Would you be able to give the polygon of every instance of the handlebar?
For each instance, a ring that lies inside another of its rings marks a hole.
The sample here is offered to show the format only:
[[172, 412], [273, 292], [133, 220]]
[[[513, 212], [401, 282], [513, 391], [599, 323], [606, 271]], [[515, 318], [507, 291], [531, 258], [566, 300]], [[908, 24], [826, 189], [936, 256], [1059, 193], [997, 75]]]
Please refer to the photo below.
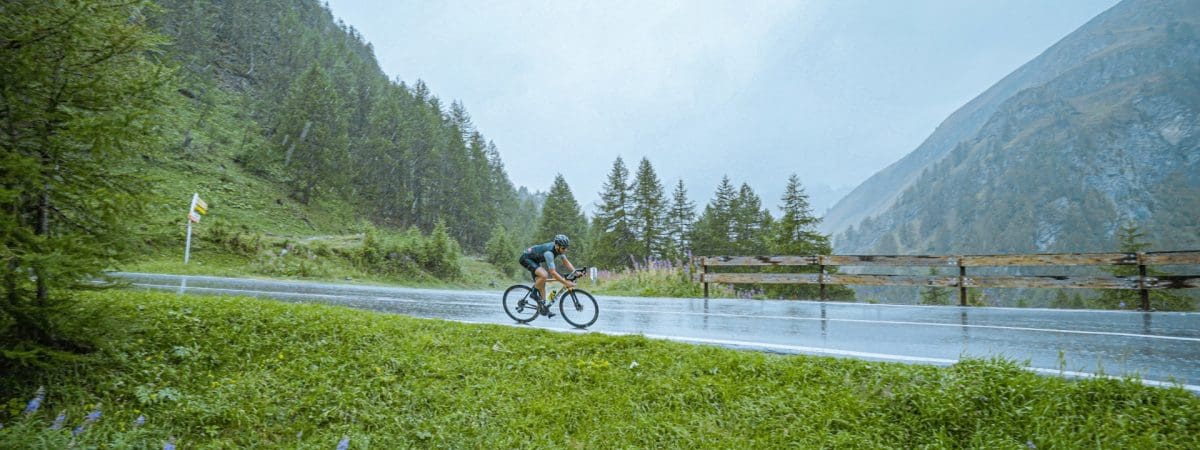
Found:
[[589, 267], [581, 267], [563, 277], [566, 279], [573, 282], [587, 273]]

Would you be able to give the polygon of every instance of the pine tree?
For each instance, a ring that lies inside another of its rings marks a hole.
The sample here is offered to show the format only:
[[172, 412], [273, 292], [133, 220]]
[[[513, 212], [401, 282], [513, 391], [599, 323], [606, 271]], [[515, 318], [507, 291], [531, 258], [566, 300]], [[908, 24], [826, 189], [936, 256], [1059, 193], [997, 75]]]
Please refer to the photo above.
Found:
[[534, 242], [539, 243], [550, 242], [556, 234], [566, 234], [571, 240], [571, 252], [585, 252], [587, 247], [587, 221], [563, 176], [559, 173], [555, 178], [545, 202], [537, 230], [534, 235]]
[[736, 255], [737, 251], [734, 242], [734, 233], [732, 229], [734, 203], [736, 199], [736, 193], [728, 177], [724, 176], [716, 191], [712, 200], [706, 205], [705, 209], [696, 223], [692, 235], [692, 240], [695, 254], [711, 256], [724, 255]]
[[642, 158], [632, 188], [631, 214], [630, 221], [633, 227], [633, 232], [638, 242], [638, 251], [633, 255], [640, 260], [651, 258], [661, 259], [665, 257], [667, 247], [667, 233], [666, 224], [667, 206], [663, 188], [651, 164], [648, 159]]
[[[919, 296], [919, 304], [924, 305], [951, 305], [950, 294], [945, 288], [930, 286], [921, 289]], [[934, 276], [938, 274], [934, 268], [930, 268], [928, 272], [929, 276]], [[973, 299], [978, 295], [972, 295]]]
[[[46, 345], [62, 344], [54, 314], [71, 301], [71, 289], [85, 285], [115, 261], [124, 257], [136, 238], [129, 228], [140, 220], [151, 189], [144, 179], [123, 169], [132, 158], [154, 154], [162, 145], [158, 131], [175, 126], [165, 108], [180, 96], [168, 94], [169, 71], [153, 59], [166, 40], [149, 29], [144, 12], [155, 10], [152, 2], [135, 0], [121, 3], [87, 1], [69, 2], [7, 2], [0, 23], [0, 117], [0, 315], [0, 341], [5, 349], [15, 349], [12, 339]], [[29, 353], [4, 351], [0, 358], [38, 357]]]
[[517, 260], [519, 248], [508, 229], [501, 224], [497, 224], [493, 229], [489, 238], [485, 246], [484, 255], [486, 260], [506, 274], [512, 276], [516, 274], [518, 269]]
[[437, 276], [444, 279], [454, 279], [461, 275], [461, 267], [458, 261], [461, 250], [458, 243], [451, 237], [446, 223], [441, 220], [437, 220], [429, 238], [425, 240], [423, 250], [422, 267]]
[[681, 259], [692, 250], [690, 238], [695, 218], [695, 204], [689, 200], [687, 192], [682, 179], [679, 179], [673, 192], [672, 201], [668, 213], [667, 225], [668, 229], [668, 238], [672, 245], [669, 257], [673, 259]]
[[293, 190], [301, 203], [308, 204], [318, 192], [331, 191], [344, 184], [349, 162], [349, 139], [347, 119], [343, 114], [341, 101], [328, 76], [321, 68], [314, 64], [295, 83], [285, 104], [280, 130], [288, 139], [288, 144], [282, 145], [284, 153], [284, 165], [290, 176], [289, 180]]
[[1069, 309], [1070, 301], [1068, 295], [1064, 290], [1060, 289], [1055, 291], [1054, 297], [1052, 299], [1049, 305], [1050, 308], [1061, 309]]
[[773, 221], [768, 210], [764, 209], [761, 204], [761, 200], [748, 184], [743, 183], [733, 203], [731, 228], [733, 232], [733, 239], [737, 254], [746, 255], [758, 255], [767, 253], [768, 234]]
[[777, 222], [773, 231], [772, 248], [774, 253], [784, 255], [823, 255], [830, 254], [832, 250], [829, 237], [818, 232], [817, 227], [820, 223], [820, 219], [814, 216], [806, 193], [797, 175], [793, 174], [789, 178], [780, 206], [781, 216]]
[[[821, 220], [814, 216], [804, 189], [797, 175], [793, 174], [789, 178], [780, 204], [781, 218], [775, 222], [770, 232], [771, 236], [769, 244], [770, 252], [776, 255], [810, 256], [815, 255], [828, 255], [832, 253], [832, 247], [829, 236], [819, 233], [817, 227]], [[767, 288], [768, 295], [772, 297], [803, 298], [820, 298], [819, 286], [807, 285], [774, 285]], [[855, 298], [852, 290], [843, 286], [827, 286], [826, 293], [827, 299], [848, 300]], [[814, 266], [777, 267], [778, 272], [799, 273], [815, 273], [820, 269]], [[831, 267], [826, 269], [829, 274], [837, 273], [836, 268]]]
[[[1100, 296], [1092, 301], [1093, 305], [1101, 309], [1137, 309], [1141, 307], [1140, 291], [1107, 289], [1102, 292]], [[1151, 309], [1171, 311], [1191, 311], [1195, 309], [1192, 299], [1165, 290], [1150, 290], [1149, 295]], [[1119, 251], [1129, 253], [1135, 253], [1144, 251], [1153, 245], [1148, 242], [1144, 241], [1145, 235], [1136, 223], [1128, 223], [1120, 227], [1117, 233]], [[1106, 271], [1117, 277], [1132, 277], [1138, 275], [1138, 267], [1131, 265], [1116, 266]], [[1163, 272], [1152, 269], [1147, 269], [1147, 276], [1161, 276]]]
[[372, 218], [380, 223], [398, 226], [403, 225], [403, 214], [408, 203], [407, 193], [402, 189], [403, 179], [408, 174], [402, 157], [406, 133], [402, 125], [404, 89], [390, 86], [375, 98], [376, 105], [371, 108], [370, 125], [356, 146], [355, 163], [359, 175], [353, 178], [355, 190], [363, 203], [367, 205]]
[[606, 267], [630, 266], [631, 262], [628, 258], [637, 250], [637, 242], [629, 214], [632, 205], [631, 198], [631, 187], [629, 183], [629, 173], [620, 157], [615, 160], [601, 193], [601, 201], [594, 219], [593, 241], [595, 246], [589, 254], [591, 262], [597, 266]]
[[496, 222], [499, 211], [495, 209], [491, 198], [494, 194], [490, 181], [491, 170], [486, 152], [487, 143], [479, 132], [471, 132], [467, 144], [467, 165], [463, 169], [466, 174], [460, 182], [460, 192], [465, 198], [463, 204], [464, 210], [461, 215], [465, 221], [460, 239], [466, 248], [476, 251], [481, 250], [490, 232], [488, 225]]

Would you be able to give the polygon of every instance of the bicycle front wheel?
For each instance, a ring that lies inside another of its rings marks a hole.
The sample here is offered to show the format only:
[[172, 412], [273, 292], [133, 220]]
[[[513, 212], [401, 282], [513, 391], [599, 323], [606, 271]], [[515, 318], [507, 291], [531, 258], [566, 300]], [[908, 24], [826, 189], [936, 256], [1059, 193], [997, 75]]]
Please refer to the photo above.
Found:
[[559, 302], [560, 312], [563, 318], [572, 325], [578, 328], [585, 328], [593, 324], [598, 319], [598, 304], [592, 295], [585, 291], [578, 289], [572, 289], [560, 294]]
[[514, 320], [519, 323], [528, 323], [537, 317], [538, 313], [538, 306], [531, 294], [533, 289], [528, 286], [524, 285], [513, 285], [506, 290], [503, 296], [503, 306], [506, 313]]

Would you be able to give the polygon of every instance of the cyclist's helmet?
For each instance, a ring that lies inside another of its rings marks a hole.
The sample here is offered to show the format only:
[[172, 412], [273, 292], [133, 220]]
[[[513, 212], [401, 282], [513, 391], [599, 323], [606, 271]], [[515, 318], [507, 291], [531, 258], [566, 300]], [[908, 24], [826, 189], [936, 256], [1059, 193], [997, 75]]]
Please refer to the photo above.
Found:
[[554, 237], [553, 243], [564, 248], [568, 248], [570, 243], [569, 238], [565, 235], [559, 234]]

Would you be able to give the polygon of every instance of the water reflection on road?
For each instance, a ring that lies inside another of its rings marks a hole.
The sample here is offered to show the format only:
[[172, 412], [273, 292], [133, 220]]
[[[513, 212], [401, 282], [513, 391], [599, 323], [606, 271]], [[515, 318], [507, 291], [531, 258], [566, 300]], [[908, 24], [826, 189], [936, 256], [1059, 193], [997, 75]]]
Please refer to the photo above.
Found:
[[[588, 332], [628, 334], [783, 353], [802, 353], [921, 363], [950, 364], [962, 358], [1002, 356], [1024, 362], [1041, 373], [1138, 375], [1153, 383], [1181, 383], [1193, 391], [1200, 391], [1200, 314], [1190, 313], [984, 308], [879, 305], [855, 303], [710, 299], [641, 298], [598, 296], [601, 316]], [[114, 275], [141, 288], [170, 290], [182, 293], [255, 296], [293, 302], [316, 302], [430, 318], [480, 323], [513, 324], [499, 305], [503, 287], [487, 292], [384, 287], [359, 285], [147, 274], [120, 273]], [[569, 325], [559, 318], [538, 318], [530, 326], [568, 331]]]

